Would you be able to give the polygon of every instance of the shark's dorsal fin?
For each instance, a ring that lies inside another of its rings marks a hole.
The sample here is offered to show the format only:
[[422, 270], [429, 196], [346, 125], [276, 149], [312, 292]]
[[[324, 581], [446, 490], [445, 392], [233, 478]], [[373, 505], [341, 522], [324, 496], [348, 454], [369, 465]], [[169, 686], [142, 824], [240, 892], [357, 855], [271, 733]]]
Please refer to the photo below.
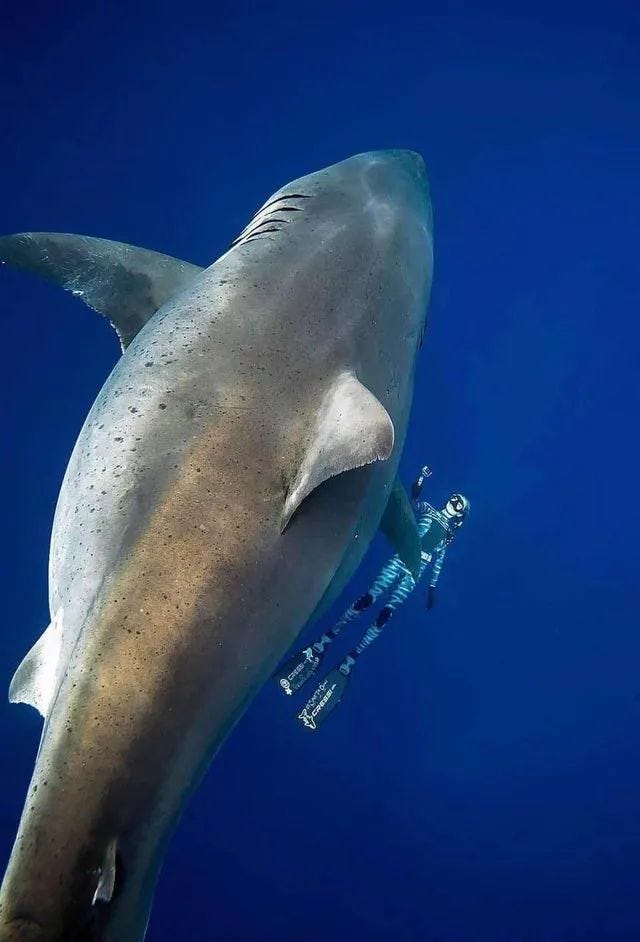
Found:
[[57, 687], [58, 666], [62, 643], [61, 610], [56, 617], [29, 651], [16, 670], [9, 687], [9, 701], [13, 703], [25, 703], [35, 707], [43, 717], [47, 715]]
[[116, 877], [116, 865], [117, 841], [114, 837], [109, 843], [106, 848], [104, 857], [100, 867], [98, 882], [92, 900], [93, 906], [98, 902], [107, 903], [111, 901], [114, 892]]
[[402, 483], [396, 477], [381, 523], [381, 529], [411, 574], [416, 578], [419, 572], [421, 560], [421, 542], [416, 518], [408, 496]]
[[108, 240], [70, 234], [33, 232], [0, 237], [0, 262], [21, 270], [29, 271], [57, 284], [79, 297], [91, 308], [107, 316], [117, 331], [124, 350], [141, 328], [166, 300], [190, 283], [203, 270], [197, 266], [150, 250]]
[[323, 481], [344, 472], [390, 456], [394, 441], [394, 429], [392, 421], [383, 405], [349, 370], [338, 376], [322, 399], [299, 466], [289, 486], [281, 521], [282, 531], [286, 527], [292, 516], [305, 498]]

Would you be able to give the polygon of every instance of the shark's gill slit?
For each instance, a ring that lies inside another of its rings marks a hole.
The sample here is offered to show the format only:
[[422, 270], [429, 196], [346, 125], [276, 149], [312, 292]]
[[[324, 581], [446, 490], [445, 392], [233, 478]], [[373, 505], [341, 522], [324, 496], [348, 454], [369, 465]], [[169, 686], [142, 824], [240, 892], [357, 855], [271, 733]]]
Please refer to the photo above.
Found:
[[235, 245], [242, 241], [244, 241], [253, 236], [262, 232], [273, 231], [280, 231], [275, 229], [263, 229], [264, 226], [271, 225], [277, 223], [285, 225], [289, 223], [289, 220], [283, 219], [265, 219], [254, 227], [245, 231], [235, 239], [232, 245]]
[[247, 238], [252, 238], [258, 235], [261, 235], [265, 233], [281, 231], [279, 227], [273, 227], [265, 229], [257, 230], [251, 233]]
[[270, 232], [277, 232], [282, 231], [279, 229], [275, 229], [271, 230], [265, 230], [265, 231], [249, 237], [243, 240], [244, 245], [245, 244], [251, 241], [256, 241], [262, 236]]
[[289, 220], [283, 220], [271, 218], [274, 213], [293, 212], [302, 212], [302, 207], [286, 206], [280, 206], [279, 203], [288, 201], [295, 198], [304, 199], [310, 198], [310, 195], [298, 194], [286, 194], [278, 197], [261, 207], [235, 240], [231, 243], [234, 245], [239, 243], [252, 234], [255, 229], [267, 223], [274, 222], [285, 222]]
[[288, 224], [289, 220], [277, 218], [272, 218], [270, 219], [266, 219], [257, 225], [256, 228], [257, 229], [264, 225], [268, 223], [279, 223]]
[[283, 194], [266, 203], [259, 212], [263, 212], [274, 206], [279, 202], [290, 199], [307, 199], [311, 198], [311, 194], [287, 193], [289, 194]]

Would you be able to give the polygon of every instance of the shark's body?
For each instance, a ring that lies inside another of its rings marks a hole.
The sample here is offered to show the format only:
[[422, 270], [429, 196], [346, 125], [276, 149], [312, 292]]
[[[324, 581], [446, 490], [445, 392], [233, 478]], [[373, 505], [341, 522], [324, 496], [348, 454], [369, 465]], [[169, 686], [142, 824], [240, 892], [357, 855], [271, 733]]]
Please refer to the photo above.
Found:
[[415, 359], [427, 306], [432, 264], [431, 217], [423, 165], [417, 155], [402, 151], [364, 154], [289, 184], [273, 196], [233, 248], [206, 271], [186, 270], [184, 282], [135, 335], [91, 409], [71, 457], [58, 502], [51, 545], [50, 598], [52, 625], [15, 676], [12, 698], [34, 703], [46, 717], [43, 736], [19, 831], [0, 896], [0, 942], [60, 942], [73, 939], [130, 942], [143, 938], [163, 849], [184, 804], [225, 735], [307, 621], [347, 580], [376, 530], [395, 477], [411, 403]]

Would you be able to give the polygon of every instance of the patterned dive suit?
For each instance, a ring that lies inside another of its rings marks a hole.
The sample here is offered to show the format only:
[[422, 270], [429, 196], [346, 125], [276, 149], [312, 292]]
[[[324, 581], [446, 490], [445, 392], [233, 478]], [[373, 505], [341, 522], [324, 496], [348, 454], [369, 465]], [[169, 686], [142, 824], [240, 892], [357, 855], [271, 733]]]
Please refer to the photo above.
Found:
[[420, 500], [424, 479], [431, 474], [425, 465], [412, 488], [412, 502], [416, 514], [421, 553], [419, 569], [415, 578], [398, 555], [393, 556], [383, 568], [367, 592], [350, 605], [334, 625], [308, 646], [294, 654], [277, 670], [274, 676], [284, 693], [290, 695], [296, 693], [315, 673], [323, 659], [325, 650], [338, 636], [344, 627], [367, 611], [382, 597], [388, 595], [387, 600], [355, 646], [337, 667], [333, 668], [318, 686], [297, 717], [304, 727], [315, 731], [333, 711], [343, 696], [356, 658], [379, 637], [385, 625], [431, 567], [427, 608], [433, 605], [434, 591], [442, 569], [447, 548], [465, 518], [469, 508], [469, 502], [461, 494], [452, 494], [443, 510], [437, 510], [430, 504]]
[[[435, 588], [442, 569], [447, 546], [454, 535], [445, 514], [423, 501], [418, 501], [414, 503], [421, 542], [421, 562], [416, 580], [397, 554], [393, 556], [383, 568], [367, 592], [348, 607], [334, 626], [321, 636], [316, 645], [316, 650], [322, 651], [325, 645], [334, 640], [346, 624], [355, 619], [368, 609], [384, 594], [391, 592], [389, 598], [349, 656], [354, 658], [363, 652], [378, 636], [395, 611], [406, 599], [422, 578], [429, 565], [433, 563], [429, 584], [431, 588]], [[344, 664], [347, 670], [350, 666], [348, 657]]]

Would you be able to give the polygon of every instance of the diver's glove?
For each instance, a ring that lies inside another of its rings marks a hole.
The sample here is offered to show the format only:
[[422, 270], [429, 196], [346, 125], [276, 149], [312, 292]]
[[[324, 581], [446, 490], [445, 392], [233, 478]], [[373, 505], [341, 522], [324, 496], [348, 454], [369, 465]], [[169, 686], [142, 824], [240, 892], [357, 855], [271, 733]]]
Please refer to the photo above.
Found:
[[418, 500], [421, 494], [425, 478], [430, 477], [432, 473], [430, 468], [426, 465], [421, 470], [417, 480], [413, 483], [411, 491], [411, 498], [414, 502]]
[[436, 590], [434, 586], [429, 586], [426, 607], [427, 611], [431, 611], [434, 606], [436, 601]]

